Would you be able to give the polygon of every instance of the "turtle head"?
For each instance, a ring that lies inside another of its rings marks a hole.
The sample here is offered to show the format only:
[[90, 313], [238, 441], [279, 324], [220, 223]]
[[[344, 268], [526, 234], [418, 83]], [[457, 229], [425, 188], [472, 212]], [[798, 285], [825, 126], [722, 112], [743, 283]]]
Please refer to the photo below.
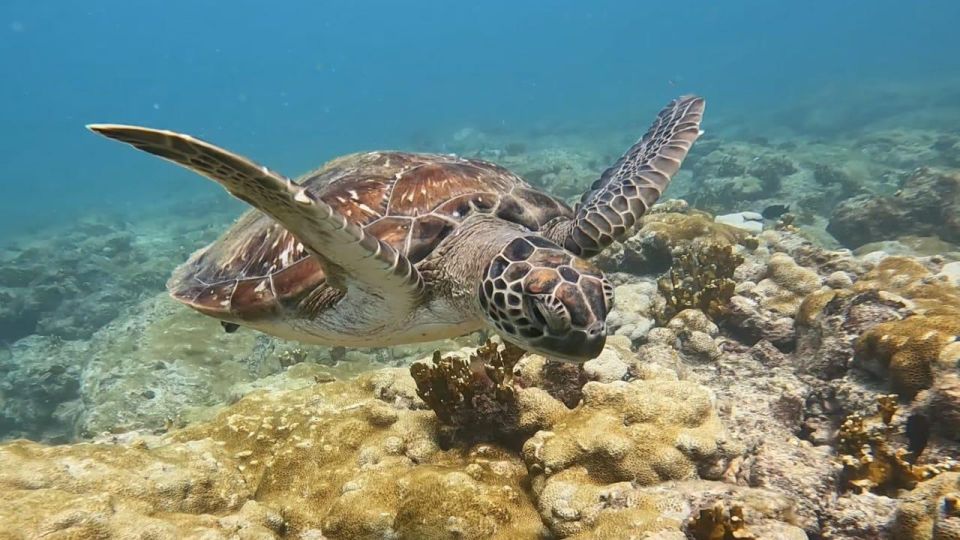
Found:
[[487, 319], [503, 338], [524, 349], [574, 362], [583, 362], [599, 355], [606, 341], [606, 317], [613, 304], [613, 289], [599, 269], [540, 236], [530, 235], [513, 239], [495, 255], [485, 269], [479, 292], [479, 301]]

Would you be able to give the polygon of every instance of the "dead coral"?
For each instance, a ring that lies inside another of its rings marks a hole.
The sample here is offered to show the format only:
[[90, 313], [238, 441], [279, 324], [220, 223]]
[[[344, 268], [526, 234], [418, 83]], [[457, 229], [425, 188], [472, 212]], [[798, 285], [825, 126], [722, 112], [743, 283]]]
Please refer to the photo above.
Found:
[[774, 155], [761, 157], [755, 160], [748, 171], [749, 174], [760, 179], [763, 183], [764, 191], [771, 193], [777, 192], [780, 189], [783, 178], [794, 173], [798, 170], [793, 162], [785, 157]]
[[743, 263], [743, 257], [735, 253], [732, 246], [712, 243], [700, 246], [692, 245], [684, 249], [677, 250], [674, 254], [674, 263], [667, 275], [658, 281], [658, 288], [666, 299], [666, 306], [661, 316], [662, 321], [668, 320], [678, 313], [686, 309], [698, 309], [715, 320], [724, 314], [726, 304], [733, 295], [736, 283], [733, 279], [735, 268]]
[[513, 366], [526, 352], [508, 343], [501, 351], [498, 344], [489, 341], [467, 360], [457, 356], [442, 356], [439, 351], [435, 352], [431, 363], [418, 362], [411, 365], [410, 372], [417, 385], [417, 395], [437, 414], [441, 427], [441, 444], [447, 446], [469, 439], [474, 442], [488, 438], [518, 445], [518, 409], [515, 389], [512, 383]]
[[953, 170], [941, 170], [921, 168], [916, 170], [903, 184], [895, 195], [885, 196], [861, 195], [844, 201], [837, 205], [832, 214], [827, 230], [842, 243], [852, 248], [871, 242], [889, 239], [908, 234], [919, 236], [938, 236], [947, 242], [960, 242], [960, 172]]

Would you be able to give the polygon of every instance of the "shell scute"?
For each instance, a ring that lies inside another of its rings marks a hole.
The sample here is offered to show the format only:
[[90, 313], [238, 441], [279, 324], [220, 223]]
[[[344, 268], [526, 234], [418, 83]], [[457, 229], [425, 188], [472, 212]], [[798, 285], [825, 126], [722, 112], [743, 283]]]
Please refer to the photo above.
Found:
[[427, 215], [414, 220], [414, 225], [410, 233], [410, 240], [408, 249], [406, 254], [411, 263], [419, 262], [432, 252], [434, 248], [456, 228], [457, 223], [436, 215]]

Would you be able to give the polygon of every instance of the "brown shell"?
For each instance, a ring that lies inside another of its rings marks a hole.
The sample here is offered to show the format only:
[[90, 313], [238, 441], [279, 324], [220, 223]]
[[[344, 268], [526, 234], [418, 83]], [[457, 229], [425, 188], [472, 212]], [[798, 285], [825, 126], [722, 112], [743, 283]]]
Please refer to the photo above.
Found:
[[[505, 168], [486, 162], [445, 155], [375, 152], [344, 156], [296, 180], [342, 214], [399, 251], [416, 264], [428, 256], [465, 218], [474, 213], [489, 213], [536, 231], [554, 217], [573, 215], [567, 205], [533, 188]], [[327, 286], [323, 269], [296, 238], [267, 216], [252, 209], [214, 243], [195, 254], [175, 272], [168, 285], [173, 296], [208, 314], [227, 319], [252, 320], [272, 315], [283, 309], [298, 309], [309, 316], [339, 298], [339, 291]]]

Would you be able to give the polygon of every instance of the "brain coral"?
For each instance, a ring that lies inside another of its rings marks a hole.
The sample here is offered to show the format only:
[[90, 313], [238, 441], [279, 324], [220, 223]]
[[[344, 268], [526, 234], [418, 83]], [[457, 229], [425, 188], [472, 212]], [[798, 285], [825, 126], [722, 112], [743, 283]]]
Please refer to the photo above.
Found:
[[[696, 478], [697, 472], [727, 456], [725, 433], [714, 408], [712, 394], [704, 387], [688, 381], [666, 380], [639, 380], [606, 384], [591, 382], [584, 386], [582, 403], [548, 430], [539, 431], [523, 446], [523, 456], [532, 474], [541, 514], [555, 535], [567, 536], [594, 527], [600, 515], [596, 496], [605, 485], [623, 482], [648, 485], [662, 481]], [[634, 532], [640, 532], [653, 525], [635, 515], [641, 524]], [[648, 508], [641, 504], [634, 509], [642, 514]]]

